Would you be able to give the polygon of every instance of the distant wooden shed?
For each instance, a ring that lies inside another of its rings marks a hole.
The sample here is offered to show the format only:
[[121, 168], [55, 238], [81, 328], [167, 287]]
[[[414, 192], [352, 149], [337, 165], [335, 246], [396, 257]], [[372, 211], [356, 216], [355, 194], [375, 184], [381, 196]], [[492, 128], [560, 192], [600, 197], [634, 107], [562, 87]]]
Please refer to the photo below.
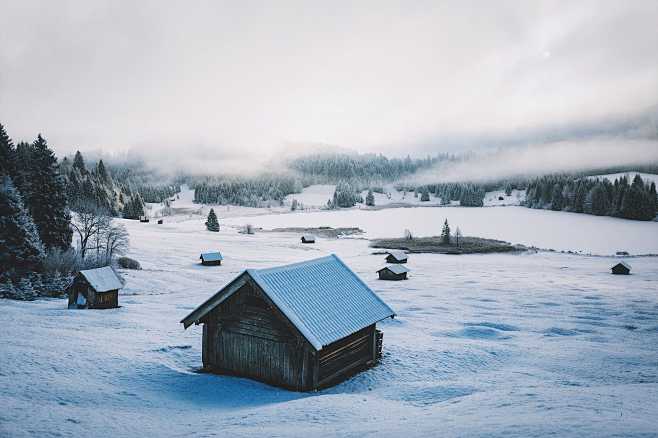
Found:
[[146, 216], [140, 216], [139, 220], [141, 220], [139, 221], [143, 223], [147, 223], [151, 220]]
[[382, 334], [376, 327], [377, 322], [396, 314], [352, 271], [335, 255], [268, 269], [247, 269], [181, 321], [185, 328], [193, 324], [203, 324], [202, 360], [204, 369], [211, 372], [247, 377], [273, 385], [299, 391], [308, 391], [335, 384], [361, 369], [375, 364], [381, 356]]
[[105, 309], [118, 307], [118, 290], [122, 288], [123, 284], [112, 268], [108, 266], [100, 268], [79, 271], [74, 280], [67, 290], [68, 294], [68, 307], [80, 309], [86, 308], [93, 309]]
[[315, 243], [315, 236], [307, 234], [301, 237], [301, 242], [306, 244], [310, 244]]
[[386, 266], [377, 271], [380, 280], [391, 280], [395, 281], [407, 279], [407, 274], [410, 270], [406, 267], [399, 264], [394, 264], [392, 265]]
[[208, 252], [201, 253], [199, 258], [201, 261], [202, 265], [221, 265], [223, 258], [222, 254], [218, 251], [210, 251]]
[[621, 275], [629, 275], [631, 270], [631, 266], [625, 262], [622, 261], [612, 266], [611, 270], [612, 274]]
[[159, 219], [157, 222], [157, 224], [163, 224], [163, 219]]
[[407, 254], [403, 251], [399, 250], [390, 250], [386, 258], [387, 263], [391, 263], [398, 264], [407, 263], [408, 259], [408, 258]]

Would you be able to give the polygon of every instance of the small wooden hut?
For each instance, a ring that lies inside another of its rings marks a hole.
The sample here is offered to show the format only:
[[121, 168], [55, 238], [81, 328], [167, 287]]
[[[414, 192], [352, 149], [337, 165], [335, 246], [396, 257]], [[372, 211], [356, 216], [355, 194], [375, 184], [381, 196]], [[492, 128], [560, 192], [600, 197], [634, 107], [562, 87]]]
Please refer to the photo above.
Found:
[[139, 220], [141, 220], [139, 221], [143, 223], [147, 223], [151, 220], [146, 216], [140, 216]]
[[118, 290], [123, 287], [122, 282], [110, 266], [99, 268], [79, 271], [74, 280], [67, 290], [68, 294], [68, 307], [80, 309], [86, 308], [93, 309], [105, 309], [118, 307]]
[[315, 236], [307, 234], [301, 237], [301, 242], [305, 244], [311, 244], [315, 243]]
[[157, 222], [157, 224], [163, 224], [163, 219], [159, 219]]
[[403, 251], [399, 250], [392, 250], [388, 252], [386, 259], [387, 264], [388, 263], [399, 264], [407, 263], [408, 259], [408, 258], [407, 254]]
[[624, 262], [622, 261], [618, 263], [611, 267], [611, 270], [612, 274], [621, 275], [629, 275], [631, 270], [631, 266]]
[[185, 328], [193, 324], [203, 324], [202, 360], [204, 369], [211, 372], [247, 377], [273, 385], [299, 391], [313, 390], [337, 383], [361, 369], [375, 364], [381, 356], [382, 334], [376, 327], [377, 322], [395, 315], [392, 309], [381, 300], [368, 286], [335, 255], [295, 264], [267, 269], [247, 269], [181, 321]]
[[222, 254], [218, 251], [210, 251], [208, 252], [201, 253], [199, 259], [201, 260], [201, 264], [206, 266], [217, 265], [221, 265], [223, 258]]
[[377, 271], [380, 280], [393, 280], [391, 281], [406, 280], [407, 278], [407, 274], [410, 270], [406, 267], [399, 264], [392, 265], [386, 266]]

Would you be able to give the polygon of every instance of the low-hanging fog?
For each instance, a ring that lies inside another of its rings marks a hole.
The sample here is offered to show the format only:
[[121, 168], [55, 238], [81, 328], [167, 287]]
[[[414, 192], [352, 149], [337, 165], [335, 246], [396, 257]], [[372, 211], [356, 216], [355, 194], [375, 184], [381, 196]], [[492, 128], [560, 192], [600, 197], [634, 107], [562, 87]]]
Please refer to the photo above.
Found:
[[[373, 152], [396, 156], [477, 150], [485, 157], [448, 170], [440, 169], [441, 178], [459, 179], [488, 172], [493, 176], [619, 164], [657, 160], [656, 121], [658, 98], [658, 2], [653, 1], [353, 2], [285, 2], [64, 1], [0, 0], [0, 120], [15, 140], [31, 140], [41, 131], [60, 155], [76, 151], [102, 151], [106, 154], [137, 154], [166, 169], [211, 173], [257, 168], [291, 149], [315, 151], [318, 143], [360, 152]], [[629, 135], [628, 128], [636, 119], [649, 120], [642, 130]]]

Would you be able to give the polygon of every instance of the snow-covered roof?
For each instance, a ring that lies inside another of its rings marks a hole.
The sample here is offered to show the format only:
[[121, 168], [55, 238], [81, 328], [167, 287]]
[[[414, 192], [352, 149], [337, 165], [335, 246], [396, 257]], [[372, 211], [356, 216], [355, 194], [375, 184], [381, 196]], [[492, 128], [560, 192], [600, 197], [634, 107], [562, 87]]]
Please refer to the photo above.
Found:
[[303, 239], [307, 241], [315, 241], [315, 236], [308, 234], [306, 234], [302, 236]]
[[621, 265], [628, 269], [629, 270], [631, 270], [631, 265], [623, 261], [621, 261], [619, 262], [612, 267], [616, 266]]
[[405, 260], [409, 257], [407, 255], [404, 251], [398, 250], [392, 250], [388, 251], [388, 255], [389, 254], [399, 261]]
[[87, 282], [98, 292], [105, 292], [122, 288], [123, 284], [112, 268], [108, 266], [105, 267], [80, 271], [80, 274], [83, 275]]
[[394, 264], [392, 265], [388, 265], [381, 269], [376, 272], [379, 272], [386, 269], [387, 269], [394, 273], [399, 275], [400, 274], [406, 273], [410, 271], [408, 268], [400, 264]]
[[395, 315], [394, 311], [377, 296], [364, 282], [335, 255], [329, 256], [289, 265], [266, 269], [249, 269], [216, 294], [181, 321], [186, 327], [201, 320], [204, 316], [239, 289], [240, 278], [245, 275], [251, 277], [254, 281], [288, 319], [313, 346], [317, 350], [381, 320]]
[[218, 251], [208, 251], [210, 252], [205, 252], [200, 254], [200, 259], [204, 260], [205, 261], [218, 261], [223, 260], [223, 258], [222, 254]]

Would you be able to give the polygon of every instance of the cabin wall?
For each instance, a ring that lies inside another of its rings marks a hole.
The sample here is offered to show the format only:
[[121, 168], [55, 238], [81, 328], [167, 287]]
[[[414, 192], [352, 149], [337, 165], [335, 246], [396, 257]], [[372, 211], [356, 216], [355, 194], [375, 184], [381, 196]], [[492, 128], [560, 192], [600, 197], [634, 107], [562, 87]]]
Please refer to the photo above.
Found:
[[406, 279], [406, 273], [398, 274], [395, 273], [385, 269], [380, 271], [379, 272], [379, 278], [383, 280], [402, 280]]
[[318, 363], [317, 386], [322, 387], [331, 385], [343, 380], [361, 367], [373, 364], [377, 359], [377, 338], [374, 324], [347, 337], [333, 343], [323, 348], [319, 353], [317, 357]]
[[224, 303], [204, 318], [203, 343], [203, 367], [214, 372], [237, 375], [252, 378], [263, 382], [296, 390], [308, 390], [312, 382], [310, 367], [312, 354], [306, 342], [280, 319], [259, 291], [246, 284]]

